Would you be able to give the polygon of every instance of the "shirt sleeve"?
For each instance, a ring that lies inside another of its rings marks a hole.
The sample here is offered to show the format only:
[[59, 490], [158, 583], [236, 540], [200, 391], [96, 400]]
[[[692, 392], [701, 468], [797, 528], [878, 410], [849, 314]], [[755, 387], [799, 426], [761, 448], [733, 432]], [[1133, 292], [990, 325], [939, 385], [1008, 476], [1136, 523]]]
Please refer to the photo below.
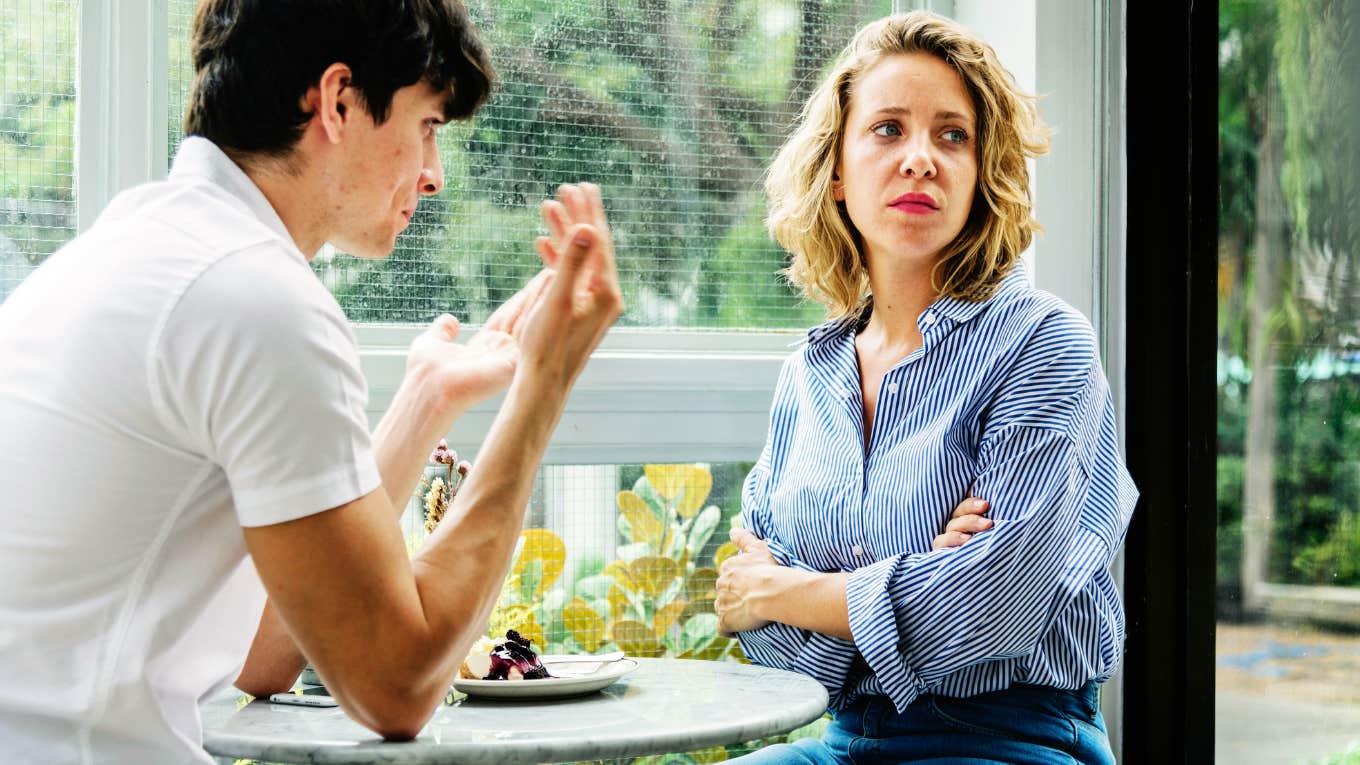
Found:
[[901, 710], [942, 678], [976, 663], [1025, 657], [1033, 652], [1050, 624], [1100, 568], [1107, 567], [1122, 538], [1136, 495], [1119, 458], [1112, 406], [1088, 325], [1073, 338], [1070, 322], [1059, 319], [1037, 332], [985, 415], [974, 494], [989, 500], [995, 526], [961, 547], [886, 558], [852, 573], [847, 588], [850, 624], [855, 643], [885, 692]]
[[378, 488], [380, 479], [371, 449], [366, 413], [367, 387], [359, 366], [357, 345], [340, 308], [302, 260], [273, 244], [251, 248], [224, 257], [196, 278], [164, 318], [151, 367], [169, 425], [182, 432], [185, 444], [224, 471], [241, 526], [259, 526], [287, 521], [345, 504]]

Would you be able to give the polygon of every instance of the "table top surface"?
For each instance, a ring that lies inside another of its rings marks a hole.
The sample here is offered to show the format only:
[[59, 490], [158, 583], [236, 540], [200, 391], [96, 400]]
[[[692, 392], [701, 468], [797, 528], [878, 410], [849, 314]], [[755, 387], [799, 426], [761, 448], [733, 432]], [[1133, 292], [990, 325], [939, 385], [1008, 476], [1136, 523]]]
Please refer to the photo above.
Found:
[[825, 689], [813, 679], [795, 673], [736, 663], [666, 659], [638, 659], [639, 668], [602, 691], [581, 697], [534, 701], [503, 701], [468, 697], [440, 707], [414, 742], [387, 742], [350, 719], [339, 709], [281, 705], [259, 700], [240, 706], [241, 694], [232, 690], [201, 705], [205, 747], [212, 755], [291, 763], [526, 763], [559, 762], [679, 752], [744, 742], [789, 731], [821, 717], [829, 700]]

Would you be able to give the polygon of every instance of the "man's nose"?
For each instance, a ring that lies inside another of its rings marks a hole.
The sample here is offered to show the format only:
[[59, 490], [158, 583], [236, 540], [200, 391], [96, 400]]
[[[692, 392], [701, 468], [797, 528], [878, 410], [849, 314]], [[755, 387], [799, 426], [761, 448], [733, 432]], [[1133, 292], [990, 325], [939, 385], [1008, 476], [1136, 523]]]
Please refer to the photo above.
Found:
[[425, 165], [421, 172], [419, 180], [419, 189], [422, 194], [431, 195], [437, 194], [444, 186], [444, 177], [441, 160], [437, 148], [428, 149]]

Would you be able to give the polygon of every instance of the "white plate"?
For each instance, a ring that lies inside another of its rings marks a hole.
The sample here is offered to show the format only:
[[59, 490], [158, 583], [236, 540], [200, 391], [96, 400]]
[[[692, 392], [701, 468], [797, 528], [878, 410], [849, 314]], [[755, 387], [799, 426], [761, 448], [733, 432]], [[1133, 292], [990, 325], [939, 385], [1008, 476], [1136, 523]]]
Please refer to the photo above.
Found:
[[577, 665], [563, 664], [556, 671], [551, 661], [543, 662], [550, 674], [563, 675], [539, 680], [483, 680], [455, 679], [453, 688], [472, 697], [529, 700], [576, 696], [596, 692], [612, 684], [625, 675], [638, 667], [638, 662], [625, 658], [604, 665], [587, 674], [576, 674]]

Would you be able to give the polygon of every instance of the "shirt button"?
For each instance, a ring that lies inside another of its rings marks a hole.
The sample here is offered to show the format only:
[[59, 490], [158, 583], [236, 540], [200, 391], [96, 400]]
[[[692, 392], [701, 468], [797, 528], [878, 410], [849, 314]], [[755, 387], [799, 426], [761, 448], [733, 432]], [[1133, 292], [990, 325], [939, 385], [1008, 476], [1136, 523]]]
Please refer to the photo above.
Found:
[[852, 547], [852, 551], [855, 556], [864, 556], [864, 549], [859, 545], [857, 544]]
[[889, 393], [896, 393], [899, 388], [899, 383], [893, 382], [887, 386]]
[[935, 314], [932, 312], [927, 312], [924, 318], [925, 324], [933, 324], [936, 320]]
[[853, 391], [849, 389], [844, 389], [841, 393], [842, 397], [848, 399], [853, 396]]

